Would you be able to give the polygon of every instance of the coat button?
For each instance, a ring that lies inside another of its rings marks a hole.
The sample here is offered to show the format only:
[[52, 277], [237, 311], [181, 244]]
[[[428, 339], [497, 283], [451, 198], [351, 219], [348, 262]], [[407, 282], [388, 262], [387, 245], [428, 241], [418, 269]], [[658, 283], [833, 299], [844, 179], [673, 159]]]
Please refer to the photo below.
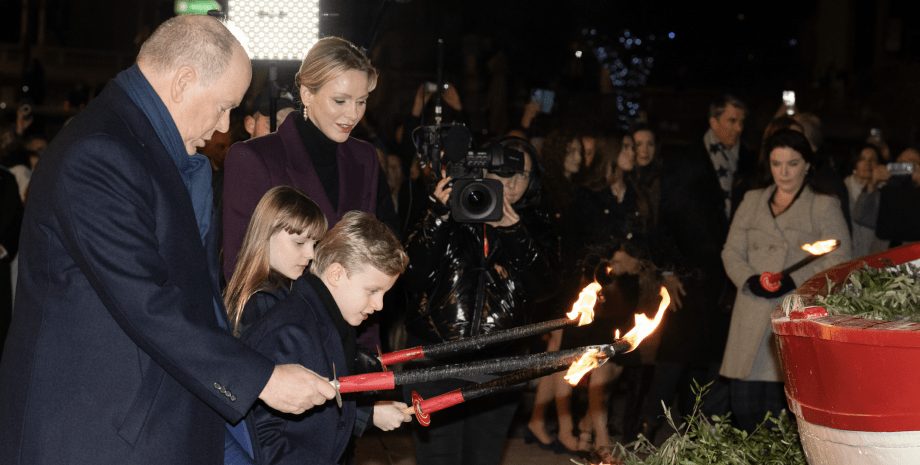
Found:
[[345, 422], [339, 422], [339, 426], [337, 427], [341, 430], [344, 430], [345, 426]]
[[223, 389], [222, 388], [222, 386], [218, 383], [215, 382], [214, 385], [215, 388], [219, 390]]
[[226, 391], [223, 391], [225, 396], [230, 397], [232, 396], [231, 392], [224, 390]]
[[236, 396], [235, 395], [231, 395], [230, 398], [230, 399], [232, 402], [236, 400]]
[[609, 209], [604, 209], [604, 214], [609, 214]]

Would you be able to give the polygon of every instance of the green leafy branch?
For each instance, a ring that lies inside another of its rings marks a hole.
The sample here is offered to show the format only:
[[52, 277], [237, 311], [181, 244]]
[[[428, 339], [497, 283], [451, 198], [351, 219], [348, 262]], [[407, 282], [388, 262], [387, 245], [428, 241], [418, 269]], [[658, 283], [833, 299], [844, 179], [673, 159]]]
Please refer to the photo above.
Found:
[[702, 401], [710, 385], [700, 386], [694, 381], [693, 391], [696, 396], [696, 401], [691, 414], [684, 417], [684, 424], [677, 426], [670, 411], [665, 405], [665, 414], [667, 421], [676, 432], [657, 449], [648, 438], [640, 435], [637, 441], [624, 446], [618, 444], [614, 451], [623, 465], [696, 465], [723, 464], [768, 465], [807, 464], [799, 438], [796, 420], [785, 410], [776, 418], [768, 413], [763, 422], [750, 434], [731, 426], [730, 414], [708, 418], [701, 413]]
[[828, 281], [828, 296], [816, 298], [817, 304], [826, 308], [831, 315], [840, 314], [857, 316], [862, 318], [882, 320], [920, 322], [920, 268], [910, 263], [895, 265], [889, 261], [890, 266], [883, 268], [874, 268], [866, 264], [861, 268], [850, 273], [841, 285], [834, 291], [832, 282]]

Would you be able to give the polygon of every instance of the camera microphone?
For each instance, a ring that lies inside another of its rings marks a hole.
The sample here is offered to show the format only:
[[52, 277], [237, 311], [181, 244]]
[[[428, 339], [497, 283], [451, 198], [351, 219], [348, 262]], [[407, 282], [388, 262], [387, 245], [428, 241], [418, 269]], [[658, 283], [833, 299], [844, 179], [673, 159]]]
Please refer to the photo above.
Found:
[[451, 163], [461, 163], [466, 157], [472, 139], [469, 130], [464, 126], [459, 124], [451, 126], [446, 135], [444, 141], [444, 152], [446, 156]]

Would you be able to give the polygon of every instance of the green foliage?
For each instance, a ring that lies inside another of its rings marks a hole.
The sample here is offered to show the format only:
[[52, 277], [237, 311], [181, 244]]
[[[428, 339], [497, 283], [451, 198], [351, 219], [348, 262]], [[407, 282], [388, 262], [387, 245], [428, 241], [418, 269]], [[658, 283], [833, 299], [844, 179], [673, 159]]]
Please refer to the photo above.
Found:
[[710, 385], [701, 387], [694, 382], [695, 403], [692, 413], [684, 418], [685, 422], [678, 427], [672, 417], [670, 410], [665, 407], [665, 413], [668, 423], [677, 431], [658, 448], [642, 435], [638, 440], [625, 446], [619, 444], [614, 452], [624, 465], [696, 465], [729, 464], [770, 465], [807, 464], [800, 441], [795, 419], [785, 411], [777, 418], [769, 414], [753, 433], [749, 434], [732, 426], [728, 415], [706, 418], [701, 414], [702, 399]]
[[829, 291], [827, 297], [817, 297], [817, 304], [825, 307], [830, 315], [840, 314], [851, 315], [863, 318], [880, 320], [920, 322], [920, 268], [911, 264], [893, 265], [883, 269], [874, 268], [867, 265], [850, 273], [842, 285], [832, 293], [833, 284], [829, 281], [828, 286]]

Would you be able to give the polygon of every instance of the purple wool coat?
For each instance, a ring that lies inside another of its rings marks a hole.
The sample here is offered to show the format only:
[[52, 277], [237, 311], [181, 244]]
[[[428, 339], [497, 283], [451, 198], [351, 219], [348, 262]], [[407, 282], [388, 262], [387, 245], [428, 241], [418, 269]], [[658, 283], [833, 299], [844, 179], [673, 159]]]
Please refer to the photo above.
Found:
[[291, 185], [302, 190], [316, 202], [326, 217], [331, 228], [349, 211], [357, 210], [376, 215], [376, 200], [379, 176], [379, 159], [373, 146], [366, 142], [351, 138], [338, 146], [339, 200], [338, 209], [333, 209], [297, 130], [294, 119], [299, 114], [293, 113], [274, 133], [234, 144], [228, 152], [225, 163], [223, 202], [223, 227], [224, 275], [229, 282], [234, 269], [250, 219], [259, 201], [268, 190], [279, 185]]

